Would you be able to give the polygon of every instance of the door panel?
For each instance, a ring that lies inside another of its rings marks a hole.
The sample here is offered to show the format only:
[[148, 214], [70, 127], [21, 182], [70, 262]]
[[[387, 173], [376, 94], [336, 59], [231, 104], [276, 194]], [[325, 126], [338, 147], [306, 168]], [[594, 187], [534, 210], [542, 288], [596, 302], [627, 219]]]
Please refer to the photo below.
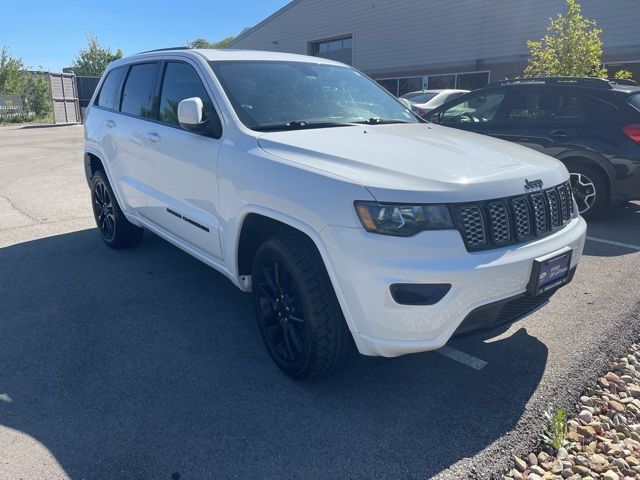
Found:
[[584, 97], [546, 90], [542, 91], [530, 90], [522, 92], [514, 92], [510, 97], [503, 122], [496, 125], [492, 133], [495, 137], [518, 143], [549, 155], [555, 156], [570, 147], [585, 131], [587, 123], [587, 103]]
[[160, 63], [155, 61], [131, 65], [126, 72], [121, 93], [112, 107], [120, 112], [113, 111], [106, 115], [103, 127], [105, 144], [111, 149], [110, 156], [113, 160], [111, 173], [124, 202], [123, 208], [140, 212], [146, 205], [149, 175], [152, 170], [153, 161], [145, 141], [145, 131], [149, 122], [144, 118], [154, 119], [154, 106], [156, 102], [155, 93]]
[[184, 62], [170, 62], [165, 63], [159, 102], [159, 122], [147, 122], [141, 137], [152, 163], [146, 206], [141, 210], [144, 216], [160, 227], [170, 232], [216, 259], [222, 259], [219, 232], [217, 161], [222, 140], [210, 136], [193, 133], [182, 128], [178, 123], [177, 112], [178, 103], [185, 98], [198, 97], [203, 100], [205, 120], [211, 124], [219, 121], [209, 95], [194, 67]]

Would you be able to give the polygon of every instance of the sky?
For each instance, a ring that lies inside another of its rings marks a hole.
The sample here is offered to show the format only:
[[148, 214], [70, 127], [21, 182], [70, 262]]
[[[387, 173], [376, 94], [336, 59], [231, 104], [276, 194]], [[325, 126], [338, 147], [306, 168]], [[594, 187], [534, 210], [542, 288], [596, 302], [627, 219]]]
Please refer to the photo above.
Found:
[[0, 29], [0, 47], [9, 47], [12, 55], [21, 58], [28, 67], [60, 72], [63, 67], [70, 66], [79, 49], [87, 46], [86, 34], [91, 33], [96, 35], [100, 44], [115, 49], [121, 48], [125, 55], [153, 49], [185, 45], [186, 41], [201, 37], [215, 41], [237, 34], [247, 27], [253, 26], [286, 4], [289, 0], [109, 0], [84, 1], [58, 0], [0, 0], [3, 4], [2, 11], [4, 20]]

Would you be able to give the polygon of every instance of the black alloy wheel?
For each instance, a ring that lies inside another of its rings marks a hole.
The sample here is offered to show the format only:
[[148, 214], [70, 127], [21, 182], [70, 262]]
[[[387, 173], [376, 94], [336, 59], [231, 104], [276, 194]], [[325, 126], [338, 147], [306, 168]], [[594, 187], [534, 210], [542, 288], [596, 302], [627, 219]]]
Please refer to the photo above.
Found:
[[113, 240], [115, 233], [115, 222], [114, 209], [110, 193], [105, 184], [102, 180], [99, 180], [94, 183], [93, 208], [97, 225], [101, 233], [106, 240]]
[[107, 246], [114, 249], [119, 249], [126, 248], [139, 244], [143, 235], [144, 229], [133, 224], [126, 218], [119, 205], [106, 175], [103, 171], [99, 170], [93, 176], [91, 180], [91, 198], [95, 221], [102, 239]]
[[286, 374], [298, 380], [321, 376], [342, 364], [352, 350], [353, 341], [321, 256], [309, 237], [292, 229], [277, 232], [260, 246], [254, 257], [252, 273], [252, 287], [256, 316], [262, 338], [272, 359]]
[[304, 312], [299, 291], [288, 268], [277, 258], [268, 256], [261, 263], [258, 270], [257, 283], [259, 290], [256, 294], [258, 320], [266, 342], [272, 355], [276, 355], [280, 363], [287, 369], [293, 369], [300, 364], [303, 359], [307, 342], [307, 336]]

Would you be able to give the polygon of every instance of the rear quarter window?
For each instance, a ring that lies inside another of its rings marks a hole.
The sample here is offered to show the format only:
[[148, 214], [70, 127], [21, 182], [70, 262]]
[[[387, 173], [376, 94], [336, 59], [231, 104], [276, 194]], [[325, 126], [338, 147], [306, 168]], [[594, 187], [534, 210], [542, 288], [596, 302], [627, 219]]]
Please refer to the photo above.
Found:
[[112, 110], [117, 110], [118, 104], [118, 95], [123, 76], [124, 76], [126, 69], [125, 67], [120, 67], [109, 71], [105, 79], [101, 88], [96, 102], [98, 106]]
[[604, 101], [594, 99], [590, 101], [590, 119], [591, 123], [615, 123], [619, 118], [619, 112], [616, 106]]
[[631, 95], [629, 98], [629, 103], [635, 108], [640, 111], [640, 93], [638, 93]]

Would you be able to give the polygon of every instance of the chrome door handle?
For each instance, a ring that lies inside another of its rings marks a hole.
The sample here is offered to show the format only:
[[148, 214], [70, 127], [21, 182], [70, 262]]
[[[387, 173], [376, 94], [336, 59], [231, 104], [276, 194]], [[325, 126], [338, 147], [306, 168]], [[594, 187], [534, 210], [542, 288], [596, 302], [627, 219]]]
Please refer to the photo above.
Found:
[[111, 128], [115, 126], [115, 124], [112, 120], [108, 120], [104, 122], [104, 125], [109, 128]]
[[563, 130], [555, 130], [551, 132], [550, 135], [556, 137], [565, 137], [567, 136], [567, 132]]
[[146, 139], [151, 142], [154, 143], [156, 143], [160, 141], [160, 137], [158, 134], [154, 133], [147, 133], [146, 135]]

